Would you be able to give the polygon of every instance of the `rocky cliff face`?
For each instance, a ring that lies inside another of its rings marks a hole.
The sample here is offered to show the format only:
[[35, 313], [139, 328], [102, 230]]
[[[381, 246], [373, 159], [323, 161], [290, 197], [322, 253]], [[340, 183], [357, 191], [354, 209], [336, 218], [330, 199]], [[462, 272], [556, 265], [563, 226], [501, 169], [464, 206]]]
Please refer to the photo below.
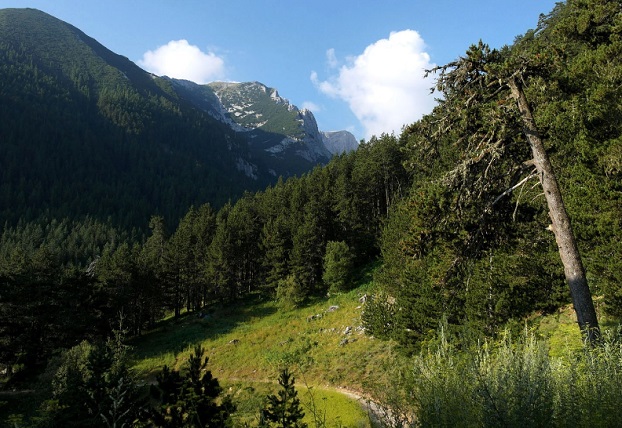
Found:
[[347, 131], [331, 131], [327, 132], [321, 132], [322, 139], [325, 147], [334, 155], [345, 153], [356, 150], [359, 144], [353, 134]]
[[[287, 176], [304, 172], [317, 164], [326, 164], [335, 153], [351, 150], [354, 137], [349, 132], [327, 133], [333, 137], [327, 137], [319, 131], [314, 115], [310, 110], [298, 108], [280, 95], [277, 90], [258, 82], [233, 83], [229, 82], [215, 82], [204, 86], [185, 81], [173, 80], [174, 86], [180, 95], [247, 138], [252, 158], [245, 161], [243, 171], [255, 171], [248, 176], [253, 177], [258, 170], [266, 169], [273, 175]], [[329, 150], [326, 145], [327, 140], [334, 151]], [[350, 141], [345, 143], [350, 135]]]

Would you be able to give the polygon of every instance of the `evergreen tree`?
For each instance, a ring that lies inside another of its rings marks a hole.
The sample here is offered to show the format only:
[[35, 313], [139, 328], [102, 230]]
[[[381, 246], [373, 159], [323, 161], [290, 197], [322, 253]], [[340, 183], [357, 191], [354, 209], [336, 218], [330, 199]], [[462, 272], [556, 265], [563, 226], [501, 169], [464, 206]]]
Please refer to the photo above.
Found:
[[268, 292], [275, 293], [279, 282], [286, 277], [288, 270], [288, 260], [291, 249], [291, 240], [284, 215], [279, 214], [274, 218], [267, 219], [262, 229], [260, 246], [263, 257], [262, 260], [264, 276], [263, 283]]
[[349, 278], [352, 268], [352, 255], [348, 246], [344, 241], [329, 241], [326, 246], [323, 267], [324, 269], [322, 277], [325, 284], [331, 292], [338, 292], [347, 291]]
[[192, 305], [196, 310], [208, 303], [209, 283], [206, 268], [208, 263], [209, 251], [209, 247], [214, 237], [216, 228], [216, 214], [210, 204], [202, 204], [199, 208], [197, 213], [194, 232], [196, 237], [196, 246], [194, 252], [195, 265], [198, 270], [197, 275], [197, 287], [195, 299]]
[[189, 358], [187, 372], [183, 375], [165, 366], [162, 371], [157, 377], [158, 384], [150, 389], [152, 396], [156, 401], [156, 405], [144, 415], [145, 422], [157, 427], [222, 427], [229, 426], [231, 413], [236, 409], [229, 397], [221, 397], [222, 390], [217, 379], [213, 377], [210, 371], [206, 369], [208, 358], [203, 359], [204, 353], [203, 349], [199, 344]]
[[232, 208], [230, 204], [226, 204], [218, 213], [216, 219], [216, 227], [214, 237], [208, 249], [208, 261], [206, 267], [206, 272], [210, 285], [210, 294], [215, 298], [224, 300], [236, 295], [234, 275], [236, 271], [233, 238], [228, 222], [229, 216]]
[[[466, 138], [465, 152], [478, 156], [475, 160], [466, 160], [460, 164], [463, 183], [477, 182], [482, 179], [478, 168], [485, 167], [487, 171], [492, 169], [493, 164], [499, 164], [509, 144], [513, 143], [509, 130], [518, 128], [518, 122], [522, 122], [523, 131], [531, 150], [533, 158], [530, 162], [536, 170], [522, 180], [526, 181], [533, 176], [537, 176], [543, 189], [552, 224], [550, 229], [554, 232], [581, 330], [593, 343], [600, 335], [596, 315], [583, 265], [562, 196], [559, 184], [532, 113], [532, 109], [526, 97], [522, 82], [532, 74], [537, 74], [542, 64], [533, 65], [521, 59], [508, 58], [480, 42], [478, 46], [472, 46], [465, 57], [438, 69], [441, 73], [436, 87], [444, 93], [448, 112], [469, 117], [470, 134]], [[504, 96], [504, 102], [511, 98], [516, 106], [510, 114], [506, 113], [507, 107], [500, 109], [490, 105], [491, 98], [497, 99]], [[490, 202], [490, 209], [504, 195], [506, 191]], [[524, 182], [520, 181], [509, 186], [511, 190]], [[488, 118], [486, 122], [476, 120], [484, 115]], [[474, 171], [465, 174], [464, 169]], [[521, 176], [514, 172], [516, 179]]]
[[129, 426], [137, 417], [141, 402], [136, 382], [129, 369], [127, 358], [127, 349], [122, 343], [123, 334], [117, 331], [114, 337], [101, 344], [93, 345], [85, 341], [63, 353], [58, 365], [51, 364], [50, 369], [54, 370], [51, 397], [42, 404], [37, 418], [39, 426], [76, 427], [93, 426], [91, 427]]
[[295, 274], [291, 274], [286, 277], [278, 281], [276, 291], [276, 297], [278, 301], [284, 309], [290, 309], [300, 307], [308, 296], [308, 292], [304, 287], [301, 281], [297, 278]]
[[151, 233], [143, 244], [137, 261], [139, 274], [139, 283], [137, 287], [144, 291], [144, 303], [145, 317], [148, 326], [153, 326], [158, 319], [162, 316], [167, 298], [167, 291], [164, 286], [164, 276], [163, 268], [167, 237], [164, 223], [164, 219], [160, 216], [152, 216], [149, 223]]
[[265, 427], [294, 428], [306, 428], [307, 424], [303, 423], [304, 413], [302, 409], [301, 404], [294, 386], [295, 380], [287, 368], [280, 373], [278, 383], [281, 388], [276, 395], [272, 394], [267, 397], [267, 403], [260, 413], [260, 426]]
[[309, 203], [308, 208], [304, 212], [304, 219], [302, 224], [295, 231], [293, 237], [293, 245], [290, 257], [290, 266], [291, 272], [299, 283], [306, 296], [311, 295], [317, 292], [321, 284], [323, 254], [324, 256], [326, 234], [320, 219], [316, 214]]

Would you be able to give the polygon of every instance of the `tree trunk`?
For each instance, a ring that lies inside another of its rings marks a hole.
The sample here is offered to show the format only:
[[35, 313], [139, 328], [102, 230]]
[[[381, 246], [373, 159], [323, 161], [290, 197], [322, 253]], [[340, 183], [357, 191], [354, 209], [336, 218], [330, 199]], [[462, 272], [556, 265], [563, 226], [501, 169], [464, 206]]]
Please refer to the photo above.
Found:
[[581, 257], [573, 233], [568, 215], [565, 208], [560, 190], [548, 156], [546, 152], [522, 87], [514, 76], [508, 82], [513, 97], [517, 103], [523, 122], [524, 132], [531, 147], [534, 159], [549, 210], [553, 230], [563, 266], [566, 279], [568, 283], [579, 326], [584, 336], [590, 344], [594, 344], [600, 339], [600, 332], [596, 314]]

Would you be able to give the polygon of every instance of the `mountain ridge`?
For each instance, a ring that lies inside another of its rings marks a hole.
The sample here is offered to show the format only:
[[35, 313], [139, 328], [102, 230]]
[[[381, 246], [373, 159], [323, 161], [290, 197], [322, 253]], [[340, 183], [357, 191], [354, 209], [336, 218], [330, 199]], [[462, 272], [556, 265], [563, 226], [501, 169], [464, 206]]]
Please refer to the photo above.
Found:
[[252, 88], [263, 87], [264, 97], [251, 102], [267, 108], [260, 113], [277, 122], [265, 124], [243, 123], [234, 113], [233, 104], [223, 105], [211, 86], [152, 75], [124, 57], [113, 52], [74, 26], [36, 9], [1, 9], [0, 17], [0, 110], [4, 119], [0, 125], [3, 143], [0, 149], [0, 160], [4, 168], [0, 189], [0, 221], [13, 223], [19, 219], [33, 219], [43, 215], [55, 217], [97, 215], [121, 224], [144, 227], [150, 215], [159, 214], [175, 221], [191, 206], [208, 202], [218, 207], [248, 191], [260, 190], [275, 182], [279, 176], [287, 177], [305, 173], [318, 164], [326, 164], [332, 155], [323, 146], [312, 113], [298, 109], [280, 96], [276, 90], [255, 82], [241, 85]]

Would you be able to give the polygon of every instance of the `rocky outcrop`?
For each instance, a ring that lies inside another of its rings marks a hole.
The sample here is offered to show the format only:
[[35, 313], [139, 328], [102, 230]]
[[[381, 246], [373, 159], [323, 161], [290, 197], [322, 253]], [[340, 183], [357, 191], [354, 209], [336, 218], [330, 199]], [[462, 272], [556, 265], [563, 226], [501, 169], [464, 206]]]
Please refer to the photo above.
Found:
[[321, 134], [324, 145], [331, 154], [336, 155], [356, 150], [358, 147], [358, 143], [353, 134], [347, 131], [323, 131]]
[[299, 109], [285, 98], [281, 97], [276, 89], [270, 88], [259, 82], [214, 82], [207, 85], [199, 85], [184, 80], [170, 79], [176, 92], [183, 98], [221, 122], [225, 123], [247, 141], [251, 156], [247, 159], [238, 160], [237, 168], [251, 178], [257, 179], [263, 174], [288, 176], [306, 172], [318, 164], [326, 164], [333, 155], [353, 150], [357, 145], [354, 136], [346, 131], [329, 132], [325, 133], [320, 132], [315, 118], [312, 112], [306, 109]]

